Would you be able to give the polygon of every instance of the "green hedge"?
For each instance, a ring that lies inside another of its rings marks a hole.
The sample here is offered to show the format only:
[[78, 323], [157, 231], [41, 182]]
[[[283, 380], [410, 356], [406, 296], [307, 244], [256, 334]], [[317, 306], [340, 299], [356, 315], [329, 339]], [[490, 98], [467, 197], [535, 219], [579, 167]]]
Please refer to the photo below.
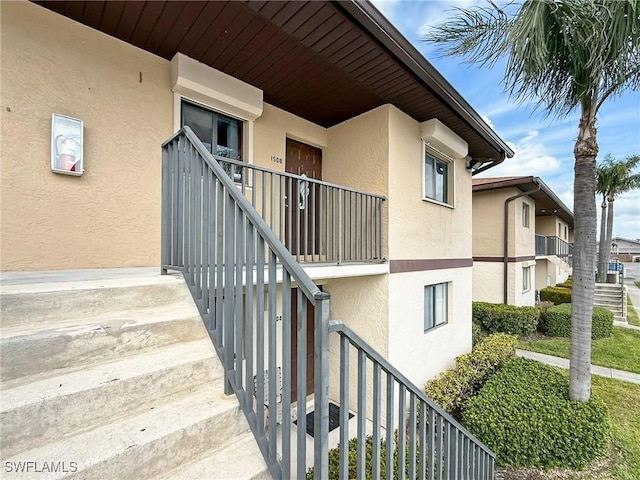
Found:
[[540, 290], [540, 301], [549, 301], [557, 305], [564, 303], [571, 303], [571, 289], [556, 286], [554, 287], [548, 287]]
[[[349, 478], [357, 478], [357, 454], [358, 438], [353, 438], [348, 441], [349, 473]], [[329, 458], [328, 479], [340, 479], [339, 474], [340, 446], [329, 450]], [[367, 436], [365, 447], [365, 468], [366, 472], [365, 477], [368, 480], [372, 479], [372, 466], [373, 440], [372, 436]], [[380, 446], [381, 472], [386, 472], [386, 442], [382, 440]], [[314, 471], [311, 467], [306, 474], [307, 480], [313, 480], [314, 476]], [[397, 459], [395, 459], [394, 471], [397, 469]]]
[[[550, 336], [559, 337], [571, 337], [571, 304], [567, 303], [553, 306], [549, 308], [545, 315], [546, 334]], [[614, 317], [612, 313], [604, 308], [595, 306], [593, 309], [592, 326], [592, 339], [595, 340], [610, 337], [612, 334]]]
[[497, 454], [497, 465], [505, 466], [546, 468], [559, 467], [582, 468], [607, 451], [610, 429], [606, 405], [593, 394], [590, 402], [576, 402], [568, 400], [568, 380], [554, 368], [526, 359], [514, 358], [498, 373], [491, 378], [477, 396], [470, 399], [464, 413], [464, 425]]
[[482, 339], [482, 332], [481, 328], [478, 324], [474, 323], [472, 323], [472, 346], [474, 346], [478, 344]]
[[528, 335], [534, 332], [537, 328], [540, 312], [536, 307], [519, 307], [511, 305], [487, 303], [485, 302], [472, 302], [472, 320], [483, 329], [491, 333], [495, 333], [499, 332], [518, 335]]
[[437, 378], [427, 382], [424, 389], [425, 393], [440, 406], [455, 418], [460, 419], [462, 413], [469, 398], [476, 394], [488, 379], [492, 375], [514, 356], [517, 337], [500, 333], [491, 335], [487, 337], [475, 346], [471, 352], [456, 358], [456, 369], [448, 370], [441, 373]]
[[[338, 447], [329, 450], [328, 455], [329, 456], [327, 480], [340, 480], [340, 470], [339, 466], [341, 445], [336, 446]], [[359, 442], [359, 438], [351, 438], [348, 443], [348, 478], [353, 479], [358, 478], [357, 473], [357, 450]], [[367, 435], [365, 442], [365, 473], [364, 478], [367, 480], [373, 479], [373, 436]], [[385, 439], [380, 439], [380, 478], [386, 480], [387, 451]], [[397, 429], [394, 433], [393, 458], [393, 480], [398, 479], [399, 475], [398, 468], [398, 433]], [[409, 451], [409, 444], [405, 442], [405, 473], [409, 471], [410, 460]], [[306, 480], [314, 480], [314, 471], [313, 467], [307, 471]], [[416, 451], [415, 461], [416, 471], [419, 471], [419, 455]]]

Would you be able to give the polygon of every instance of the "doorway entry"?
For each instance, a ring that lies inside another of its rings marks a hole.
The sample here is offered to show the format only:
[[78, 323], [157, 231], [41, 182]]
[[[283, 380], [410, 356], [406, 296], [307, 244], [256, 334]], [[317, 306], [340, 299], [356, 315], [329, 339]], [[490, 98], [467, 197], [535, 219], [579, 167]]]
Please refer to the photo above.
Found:
[[[288, 199], [286, 203], [286, 218], [285, 223], [286, 227], [285, 244], [292, 254], [300, 256], [313, 255], [319, 252], [320, 240], [319, 236], [320, 214], [319, 204], [320, 192], [320, 185], [302, 180], [294, 180], [291, 186], [286, 189], [291, 192], [292, 199]], [[287, 138], [286, 146], [285, 172], [317, 180], [322, 180], [322, 150], [295, 140]]]
[[297, 355], [298, 321], [307, 321], [306, 344], [306, 359], [307, 373], [306, 396], [314, 392], [314, 322], [315, 310], [312, 304], [308, 302], [304, 296], [303, 297], [307, 302], [307, 312], [306, 319], [298, 319], [297, 313], [298, 299], [298, 288], [293, 288], [291, 292], [291, 339], [292, 343], [291, 348], [291, 399], [294, 403], [297, 398], [297, 374], [298, 370]]

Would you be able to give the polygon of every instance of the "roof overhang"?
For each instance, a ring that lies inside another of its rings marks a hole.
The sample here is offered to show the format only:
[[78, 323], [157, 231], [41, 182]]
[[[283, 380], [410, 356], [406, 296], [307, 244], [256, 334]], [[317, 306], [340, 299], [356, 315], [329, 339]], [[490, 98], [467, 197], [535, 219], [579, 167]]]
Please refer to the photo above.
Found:
[[540, 189], [528, 195], [536, 202], [535, 217], [556, 216], [567, 222], [570, 228], [573, 228], [573, 213], [539, 177], [531, 176], [521, 176], [519, 177], [508, 177], [473, 179], [473, 192], [478, 192], [496, 190], [506, 188], [516, 188], [524, 192], [531, 191], [540, 185]]
[[514, 153], [430, 63], [368, 2], [350, 0], [346, 1], [307, 1], [285, 2], [263, 1], [222, 2], [180, 1], [35, 1], [44, 7], [171, 61], [176, 53], [182, 53], [264, 91], [264, 101], [325, 127], [329, 127], [384, 104], [393, 104], [419, 122], [437, 118], [469, 144], [469, 156], [478, 164], [493, 165]]

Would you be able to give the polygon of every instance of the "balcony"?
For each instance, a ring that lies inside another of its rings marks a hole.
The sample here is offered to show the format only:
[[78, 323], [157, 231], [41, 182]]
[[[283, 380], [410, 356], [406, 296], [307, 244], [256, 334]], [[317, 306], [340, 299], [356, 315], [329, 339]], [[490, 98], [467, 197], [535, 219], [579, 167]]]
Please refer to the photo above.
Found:
[[554, 255], [561, 259], [571, 266], [571, 262], [573, 245], [563, 240], [556, 236], [549, 236], [535, 235], [535, 252], [536, 256], [547, 256]]
[[369, 193], [299, 175], [273, 170], [218, 156], [214, 157], [275, 234], [300, 264], [384, 263], [382, 238], [383, 204], [385, 200], [383, 196]]

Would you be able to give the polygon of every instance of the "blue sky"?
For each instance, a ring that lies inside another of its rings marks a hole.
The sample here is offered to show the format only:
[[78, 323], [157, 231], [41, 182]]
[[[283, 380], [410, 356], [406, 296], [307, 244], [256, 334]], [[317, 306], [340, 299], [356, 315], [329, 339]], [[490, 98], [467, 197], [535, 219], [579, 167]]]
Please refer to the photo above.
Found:
[[[437, 47], [427, 44], [421, 40], [432, 26], [455, 14], [454, 7], [467, 7], [480, 4], [483, 0], [373, 0], [374, 4], [428, 60], [432, 63], [475, 109], [514, 150], [516, 155], [499, 166], [489, 170], [484, 176], [532, 175], [539, 176], [564, 202], [569, 208], [573, 210], [573, 169], [574, 165], [573, 148], [577, 132], [578, 116], [577, 111], [565, 118], [559, 119], [545, 116], [541, 110], [535, 110], [531, 104], [521, 103], [512, 99], [505, 93], [501, 82], [504, 71], [500, 64], [492, 68], [480, 68], [463, 63], [459, 57], [438, 57]], [[608, 153], [619, 159], [640, 152], [640, 92], [627, 92], [622, 95], [608, 100], [598, 114], [598, 141], [600, 148], [599, 162]], [[614, 235], [632, 239], [640, 238], [640, 189], [619, 197], [615, 202]]]

